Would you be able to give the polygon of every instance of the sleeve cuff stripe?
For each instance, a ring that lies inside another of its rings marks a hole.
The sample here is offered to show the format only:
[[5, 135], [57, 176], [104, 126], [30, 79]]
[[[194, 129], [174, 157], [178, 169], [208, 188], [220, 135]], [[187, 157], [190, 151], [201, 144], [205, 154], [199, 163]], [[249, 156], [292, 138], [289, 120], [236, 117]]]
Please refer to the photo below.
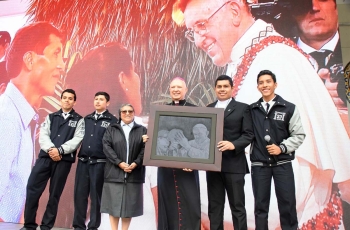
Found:
[[63, 155], [64, 153], [64, 151], [62, 147], [59, 147], [58, 150], [60, 155]]

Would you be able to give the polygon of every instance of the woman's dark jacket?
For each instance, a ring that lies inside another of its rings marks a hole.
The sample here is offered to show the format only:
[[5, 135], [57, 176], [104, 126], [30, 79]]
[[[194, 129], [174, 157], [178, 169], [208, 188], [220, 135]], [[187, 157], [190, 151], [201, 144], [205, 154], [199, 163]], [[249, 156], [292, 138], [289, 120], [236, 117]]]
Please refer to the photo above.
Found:
[[[126, 157], [127, 153], [127, 149], [125, 135], [123, 129], [119, 123], [114, 123], [108, 127], [105, 133], [102, 141], [104, 154], [106, 155], [107, 161], [105, 166], [104, 179], [105, 182], [124, 182], [125, 173], [118, 165], [122, 162], [127, 162]], [[134, 123], [134, 125], [130, 132], [129, 137], [129, 158], [128, 160], [129, 164], [135, 162], [137, 166], [131, 173], [127, 173], [126, 182], [137, 183], [145, 183], [145, 168], [146, 167], [142, 166], [144, 154], [144, 150], [145, 144], [142, 139], [142, 135], [146, 134], [147, 130], [144, 126]]]

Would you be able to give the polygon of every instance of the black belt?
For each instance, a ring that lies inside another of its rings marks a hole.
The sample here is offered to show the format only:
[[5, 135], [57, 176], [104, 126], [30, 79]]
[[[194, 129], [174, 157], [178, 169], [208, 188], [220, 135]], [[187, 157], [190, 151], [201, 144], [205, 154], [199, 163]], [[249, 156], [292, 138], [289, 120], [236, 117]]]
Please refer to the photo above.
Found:
[[104, 163], [106, 162], [106, 159], [100, 159], [88, 157], [79, 157], [78, 159], [81, 161], [85, 163], [86, 162], [90, 163], [88, 164]]

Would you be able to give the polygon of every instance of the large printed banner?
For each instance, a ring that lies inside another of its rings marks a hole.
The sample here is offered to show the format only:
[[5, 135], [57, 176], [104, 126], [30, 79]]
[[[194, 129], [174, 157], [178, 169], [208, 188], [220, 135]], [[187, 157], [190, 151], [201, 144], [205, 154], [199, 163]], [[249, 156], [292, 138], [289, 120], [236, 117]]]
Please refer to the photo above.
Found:
[[[185, 99], [199, 106], [204, 106], [215, 101], [214, 81], [219, 75], [226, 74], [232, 77], [234, 84], [234, 96], [236, 100], [250, 104], [262, 97], [256, 87], [256, 77], [261, 70], [268, 69], [276, 74], [278, 86], [276, 92], [289, 101], [295, 103], [300, 111], [306, 135], [305, 143], [297, 150], [293, 166], [295, 175], [298, 221], [301, 229], [337, 227], [344, 230], [349, 224], [350, 180], [349, 129], [344, 77], [338, 28], [338, 14], [335, 0], [251, 0], [247, 3], [243, 0], [202, 0], [178, 1], [172, 0], [106, 0], [94, 1], [76, 0], [35, 0], [0, 1], [0, 30], [9, 32], [0, 34], [0, 156], [3, 163], [0, 169], [0, 220], [6, 222], [23, 223], [23, 215], [27, 180], [40, 148], [37, 140], [39, 129], [35, 132], [31, 120], [42, 122], [47, 114], [59, 109], [60, 93], [67, 88], [73, 88], [77, 94], [77, 103], [74, 109], [83, 116], [94, 111], [93, 102], [94, 94], [99, 91], [107, 91], [111, 96], [109, 111], [117, 116], [120, 105], [127, 102], [134, 106], [138, 122], [147, 126], [150, 104], [164, 104], [170, 100], [168, 89], [171, 79], [177, 76], [184, 78], [189, 89]], [[132, 219], [130, 229], [156, 229], [157, 215], [157, 167], [146, 167], [147, 173], [144, 188], [144, 215]], [[74, 163], [60, 202], [55, 227], [72, 228], [75, 167]], [[53, 37], [45, 37], [46, 28], [39, 28], [23, 37], [14, 36], [19, 29], [35, 25], [39, 22], [49, 22], [61, 31], [64, 39], [62, 49], [57, 50]], [[30, 56], [25, 55], [16, 62], [7, 62], [8, 58], [5, 54], [10, 48], [17, 52], [32, 46], [31, 50], [41, 59], [40, 66], [32, 72]], [[246, 175], [245, 185], [248, 228], [254, 230], [254, 201], [250, 175]], [[202, 229], [209, 229], [208, 206], [205, 172], [200, 171]], [[271, 189], [269, 220], [269, 229], [280, 229], [278, 208], [274, 189]], [[41, 221], [48, 197], [48, 188], [40, 200], [37, 223]], [[224, 220], [225, 230], [233, 229], [229, 206], [226, 200]], [[110, 229], [108, 215], [103, 215], [100, 229]], [[57, 71], [61, 54], [65, 67]], [[14, 38], [22, 42], [16, 47], [10, 47]], [[246, 151], [249, 162], [249, 146]]]

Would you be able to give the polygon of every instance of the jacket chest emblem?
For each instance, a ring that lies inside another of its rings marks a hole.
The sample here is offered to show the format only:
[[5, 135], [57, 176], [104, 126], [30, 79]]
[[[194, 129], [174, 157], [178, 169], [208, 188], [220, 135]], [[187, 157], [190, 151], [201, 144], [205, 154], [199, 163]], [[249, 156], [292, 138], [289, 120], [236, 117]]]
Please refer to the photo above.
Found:
[[282, 112], [275, 111], [274, 114], [274, 115], [273, 119], [276, 120], [280, 121], [284, 121], [286, 113]]
[[77, 121], [69, 121], [68, 126], [72, 127], [76, 127], [77, 125]]
[[107, 128], [110, 124], [110, 122], [102, 121], [101, 127]]

